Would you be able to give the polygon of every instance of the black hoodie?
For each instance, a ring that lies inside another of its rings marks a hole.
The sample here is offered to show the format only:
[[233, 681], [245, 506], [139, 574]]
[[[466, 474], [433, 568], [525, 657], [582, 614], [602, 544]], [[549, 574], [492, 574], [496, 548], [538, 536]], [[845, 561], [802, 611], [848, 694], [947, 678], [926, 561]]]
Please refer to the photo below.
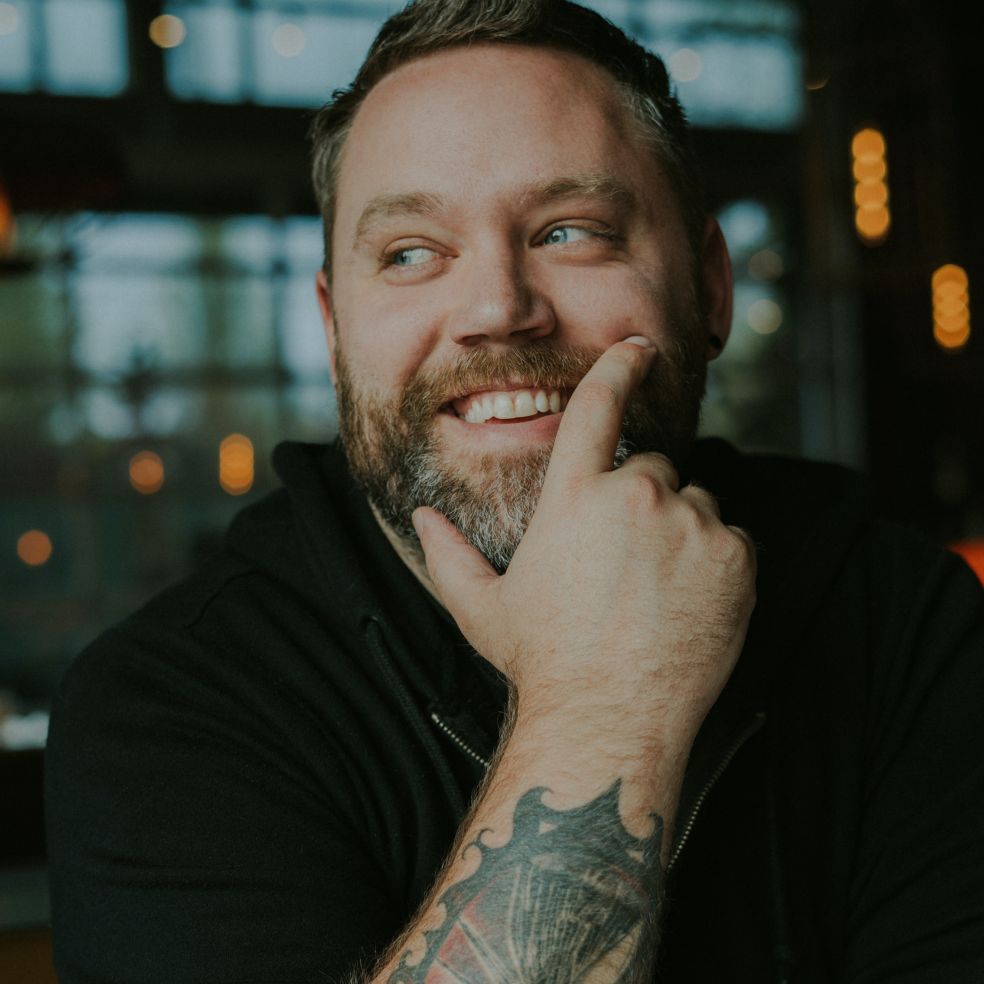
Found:
[[[47, 756], [47, 793], [55, 962], [61, 984], [210, 984], [342, 981], [395, 937], [432, 884], [497, 740], [507, 688], [394, 554], [336, 448], [285, 443], [274, 456], [284, 487], [236, 517], [219, 556], [95, 642], [70, 668], [54, 705]], [[701, 729], [690, 758], [677, 822], [657, 978], [666, 982], [984, 982], [984, 592], [962, 560], [874, 518], [869, 493], [857, 475], [833, 466], [740, 454], [720, 440], [697, 445], [692, 476], [719, 498], [725, 522], [747, 528], [759, 546], [758, 602], [738, 667]]]

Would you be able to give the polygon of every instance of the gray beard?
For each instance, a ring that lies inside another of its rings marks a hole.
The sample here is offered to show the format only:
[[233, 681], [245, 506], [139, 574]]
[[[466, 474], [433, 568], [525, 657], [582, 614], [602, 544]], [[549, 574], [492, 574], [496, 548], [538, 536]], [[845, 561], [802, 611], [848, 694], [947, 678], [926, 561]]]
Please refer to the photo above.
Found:
[[[529, 526], [538, 503], [549, 464], [551, 451], [542, 449], [517, 458], [494, 458], [490, 454], [482, 463], [481, 486], [476, 490], [459, 477], [449, 473], [438, 442], [432, 442], [407, 456], [405, 478], [400, 484], [405, 490], [406, 502], [432, 507], [449, 519], [475, 549], [482, 553], [497, 572], [504, 573]], [[384, 502], [393, 502], [388, 495], [381, 501], [370, 495], [371, 501], [387, 524], [405, 540], [415, 541], [416, 536], [403, 508], [386, 508]], [[618, 468], [633, 452], [623, 435], [619, 440], [614, 463]]]
[[[414, 509], [428, 505], [447, 517], [500, 574], [506, 570], [532, 519], [542, 489], [552, 449], [543, 447], [517, 455], [486, 454], [459, 467], [436, 433], [435, 420], [450, 393], [487, 389], [489, 380], [509, 378], [510, 371], [546, 386], [563, 386], [569, 380], [582, 378], [598, 354], [560, 351], [531, 342], [509, 355], [507, 363], [480, 350], [443, 371], [410, 379], [397, 405], [385, 404], [354, 384], [340, 349], [336, 349], [340, 438], [353, 475], [380, 517], [418, 556], [421, 550], [411, 521]], [[670, 355], [660, 357], [630, 403], [613, 464], [617, 467], [635, 452], [657, 451], [665, 454], [681, 469], [696, 432], [707, 364], [696, 346], [679, 345]]]

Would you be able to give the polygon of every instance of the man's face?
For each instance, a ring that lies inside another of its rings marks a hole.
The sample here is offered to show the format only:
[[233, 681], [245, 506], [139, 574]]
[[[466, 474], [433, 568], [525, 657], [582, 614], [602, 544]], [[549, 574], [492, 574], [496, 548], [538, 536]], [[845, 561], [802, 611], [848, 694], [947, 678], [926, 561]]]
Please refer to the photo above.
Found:
[[593, 360], [612, 344], [632, 334], [652, 339], [660, 356], [627, 417], [625, 450], [660, 450], [679, 458], [694, 435], [703, 387], [707, 339], [692, 255], [673, 193], [604, 71], [575, 56], [542, 49], [488, 45], [449, 50], [405, 65], [376, 85], [357, 114], [340, 169], [333, 240], [333, 277], [330, 293], [322, 278], [320, 292], [338, 388], [341, 434], [353, 470], [381, 514], [400, 535], [411, 536], [410, 513], [420, 504], [440, 509], [502, 570], [529, 522], [566, 400]]

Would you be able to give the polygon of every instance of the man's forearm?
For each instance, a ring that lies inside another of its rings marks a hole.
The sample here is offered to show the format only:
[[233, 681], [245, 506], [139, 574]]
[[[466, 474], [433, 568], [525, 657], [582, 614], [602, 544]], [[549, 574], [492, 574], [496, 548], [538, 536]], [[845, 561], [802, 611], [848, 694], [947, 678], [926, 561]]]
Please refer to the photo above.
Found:
[[[380, 984], [514, 984], [586, 981], [598, 984], [648, 979], [655, 959], [659, 923], [664, 836], [667, 827], [661, 811], [675, 808], [680, 768], [612, 754], [610, 743], [598, 743], [585, 735], [553, 729], [551, 745], [543, 745], [545, 729], [517, 727], [506, 744], [485, 789], [462, 828], [462, 835], [440, 880], [412, 926], [389, 953], [375, 979]], [[653, 781], [663, 773], [668, 781]]]

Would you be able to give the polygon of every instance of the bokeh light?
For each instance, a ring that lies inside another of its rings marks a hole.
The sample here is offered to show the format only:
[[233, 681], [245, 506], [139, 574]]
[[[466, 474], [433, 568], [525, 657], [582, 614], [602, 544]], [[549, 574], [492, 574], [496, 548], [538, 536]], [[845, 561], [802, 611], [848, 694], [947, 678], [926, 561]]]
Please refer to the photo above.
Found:
[[179, 17], [168, 14], [164, 14], [152, 19], [149, 28], [149, 35], [152, 41], [161, 48], [171, 48], [176, 47], [184, 41], [187, 35], [186, 25]]
[[26, 564], [30, 566], [40, 566], [47, 562], [53, 551], [52, 543], [48, 535], [39, 530], [33, 529], [22, 534], [19, 538], [17, 544], [17, 555]]
[[776, 252], [764, 248], [752, 255], [748, 263], [749, 274], [759, 282], [770, 283], [777, 281], [782, 275], [784, 271], [782, 259]]
[[964, 269], [954, 264], [947, 264], [936, 270], [931, 281], [933, 298], [934, 337], [941, 348], [952, 353], [958, 351], [966, 345], [970, 337], [969, 288], [968, 278]]
[[782, 323], [783, 314], [778, 304], [768, 299], [762, 299], [753, 303], [749, 308], [746, 316], [748, 323], [753, 330], [760, 334], [769, 334], [776, 331]]
[[296, 57], [304, 50], [306, 39], [303, 30], [295, 24], [288, 23], [280, 26], [273, 32], [272, 43], [275, 51], [283, 57], [288, 58]]
[[4, 2], [0, 2], [0, 36], [12, 34], [18, 28], [20, 21], [20, 17], [16, 8], [11, 4]]
[[219, 458], [219, 477], [221, 488], [231, 495], [240, 495], [249, 491], [254, 481], [254, 454], [252, 442], [242, 434], [231, 434], [221, 442]]
[[4, 258], [12, 253], [16, 244], [17, 234], [17, 225], [10, 200], [4, 187], [0, 183], [0, 258]]
[[156, 493], [163, 486], [165, 474], [162, 459], [156, 454], [149, 451], [140, 451], [130, 459], [129, 474], [131, 484], [136, 491], [144, 495]]
[[667, 64], [670, 73], [676, 81], [684, 83], [694, 81], [702, 74], [703, 64], [700, 54], [693, 49], [681, 48], [669, 57]]
[[875, 129], [866, 128], [856, 134], [852, 142], [853, 165], [852, 170], [855, 181], [854, 195], [856, 228], [860, 238], [866, 245], [876, 246], [882, 243], [887, 237], [891, 222], [890, 212], [888, 207], [887, 166], [885, 158], [886, 146], [883, 135]]

